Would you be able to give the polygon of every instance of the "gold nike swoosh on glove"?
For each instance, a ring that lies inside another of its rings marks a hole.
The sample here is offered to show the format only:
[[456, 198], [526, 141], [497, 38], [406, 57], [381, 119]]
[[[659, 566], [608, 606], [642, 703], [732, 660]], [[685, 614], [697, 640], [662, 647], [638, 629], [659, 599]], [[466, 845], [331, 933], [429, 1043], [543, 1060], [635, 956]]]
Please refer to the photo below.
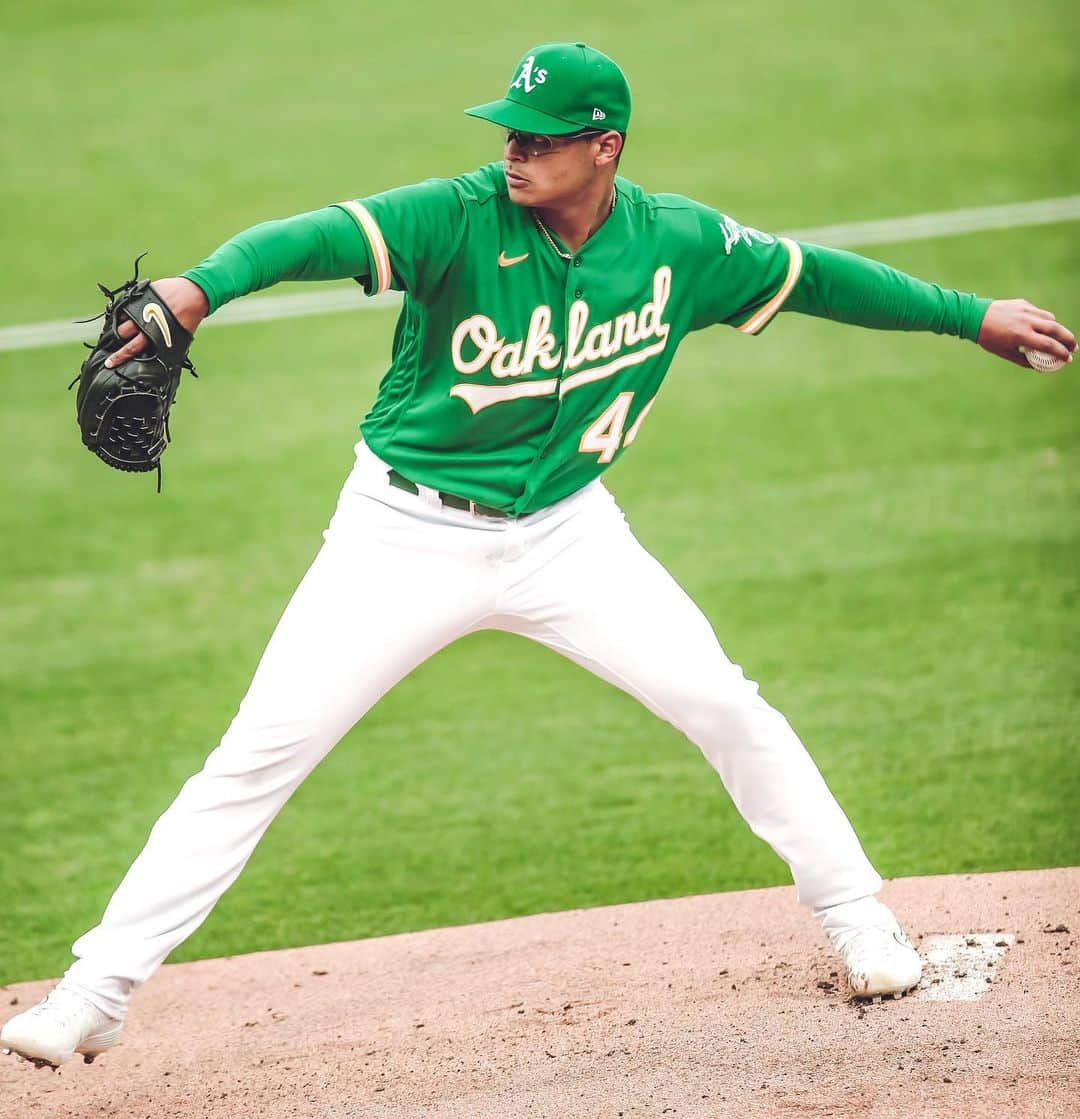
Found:
[[148, 323], [152, 321], [157, 325], [163, 336], [167, 346], [172, 347], [171, 333], [162, 308], [157, 303], [149, 303], [144, 308], [142, 312], [142, 317], [144, 322]]
[[505, 252], [501, 251], [498, 258], [498, 263], [500, 267], [508, 267], [524, 261], [531, 254], [527, 253], [516, 257], [506, 257]]

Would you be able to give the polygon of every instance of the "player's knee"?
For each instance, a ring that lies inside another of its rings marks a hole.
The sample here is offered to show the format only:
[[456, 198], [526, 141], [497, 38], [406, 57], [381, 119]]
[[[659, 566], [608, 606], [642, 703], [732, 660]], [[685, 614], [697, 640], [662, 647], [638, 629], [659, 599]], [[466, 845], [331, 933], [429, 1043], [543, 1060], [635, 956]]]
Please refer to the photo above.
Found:
[[708, 754], [718, 749], [750, 746], [762, 733], [764, 725], [778, 715], [760, 697], [755, 686], [732, 688], [707, 688], [686, 696], [682, 706], [681, 715], [676, 724], [691, 741], [698, 745]]
[[308, 768], [310, 755], [321, 757], [325, 750], [315, 722], [306, 720], [252, 723], [238, 716], [224, 735], [219, 746], [207, 757], [203, 771], [208, 777], [260, 781], [276, 773], [287, 773]]

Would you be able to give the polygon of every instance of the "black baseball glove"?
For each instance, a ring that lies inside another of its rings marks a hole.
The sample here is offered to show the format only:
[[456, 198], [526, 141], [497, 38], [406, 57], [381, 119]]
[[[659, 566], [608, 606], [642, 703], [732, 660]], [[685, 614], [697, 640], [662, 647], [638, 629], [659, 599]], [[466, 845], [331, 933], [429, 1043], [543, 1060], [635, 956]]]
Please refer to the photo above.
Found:
[[[196, 375], [187, 353], [193, 337], [179, 322], [148, 280], [138, 280], [139, 257], [135, 261], [134, 276], [115, 291], [98, 285], [109, 301], [104, 312], [104, 326], [95, 344], [86, 344], [91, 351], [69, 389], [78, 383], [76, 408], [83, 444], [110, 466], [130, 473], [158, 470], [158, 492], [161, 487], [160, 459], [170, 439], [169, 415], [184, 368]], [[131, 319], [150, 341], [146, 349], [114, 368], [106, 368], [104, 362], [125, 343], [117, 332], [124, 316]]]

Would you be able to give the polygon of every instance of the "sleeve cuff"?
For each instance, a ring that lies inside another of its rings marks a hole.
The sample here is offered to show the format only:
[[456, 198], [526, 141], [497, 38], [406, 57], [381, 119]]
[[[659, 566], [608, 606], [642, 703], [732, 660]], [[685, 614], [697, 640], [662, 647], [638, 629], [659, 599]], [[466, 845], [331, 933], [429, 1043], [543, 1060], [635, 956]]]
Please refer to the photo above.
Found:
[[181, 277], [189, 280], [197, 285], [204, 293], [207, 299], [209, 307], [208, 315], [213, 313], [222, 305], [223, 301], [213, 285], [207, 273], [199, 265], [182, 273]]
[[972, 342], [977, 342], [983, 320], [992, 300], [971, 296], [963, 312], [961, 326], [961, 337]]

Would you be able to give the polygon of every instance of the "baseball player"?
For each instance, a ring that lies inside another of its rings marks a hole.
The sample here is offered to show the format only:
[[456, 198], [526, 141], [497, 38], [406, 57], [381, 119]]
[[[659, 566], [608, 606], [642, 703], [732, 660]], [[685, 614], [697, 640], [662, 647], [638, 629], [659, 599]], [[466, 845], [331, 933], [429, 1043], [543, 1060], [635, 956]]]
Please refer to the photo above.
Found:
[[[633, 696], [701, 748], [749, 825], [790, 867], [799, 900], [817, 917], [845, 963], [854, 995], [900, 994], [919, 983], [921, 963], [891, 912], [875, 897], [882, 882], [796, 733], [723, 652], [705, 616], [637, 539], [600, 476], [638, 439], [682, 337], [717, 323], [757, 335], [784, 309], [864, 326], [955, 335], [1024, 366], [1020, 346], [1070, 361], [1077, 339], [1049, 313], [1020, 300], [993, 301], [931, 285], [861, 257], [758, 232], [701, 203], [674, 194], [651, 194], [616, 173], [630, 121], [630, 87], [615, 61], [580, 42], [536, 46], [518, 63], [505, 98], [466, 111], [505, 129], [502, 159], [456, 179], [433, 180], [256, 226], [232, 238], [185, 275], [156, 281], [155, 290], [189, 332], [226, 302], [283, 280], [357, 278], [368, 294], [403, 293], [390, 367], [360, 428], [362, 438], [321, 547], [270, 639], [248, 691], [222, 740], [158, 821], [97, 926], [74, 942], [75, 962], [49, 997], [3, 1027], [2, 1045], [36, 1062], [58, 1065], [78, 1051], [89, 1059], [116, 1043], [132, 993], [202, 921], [242, 869], [264, 831], [308, 773], [383, 694], [432, 654], [467, 633], [497, 628], [542, 642]], [[143, 350], [147, 337], [127, 321], [115, 366]]]

